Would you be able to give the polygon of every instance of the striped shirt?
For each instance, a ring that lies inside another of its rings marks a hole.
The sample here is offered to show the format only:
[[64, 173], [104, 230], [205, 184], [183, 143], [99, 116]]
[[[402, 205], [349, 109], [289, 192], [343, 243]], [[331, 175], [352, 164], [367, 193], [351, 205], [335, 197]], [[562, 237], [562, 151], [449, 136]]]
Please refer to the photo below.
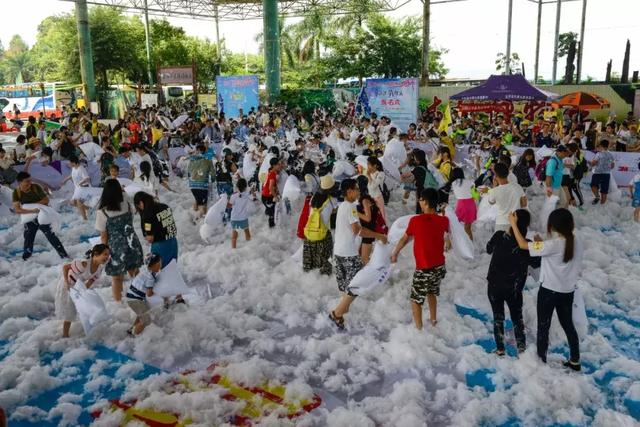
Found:
[[133, 279], [129, 288], [126, 295], [129, 299], [145, 301], [147, 297], [146, 290], [155, 286], [156, 280], [156, 275], [148, 270], [148, 268], [143, 268], [137, 276]]

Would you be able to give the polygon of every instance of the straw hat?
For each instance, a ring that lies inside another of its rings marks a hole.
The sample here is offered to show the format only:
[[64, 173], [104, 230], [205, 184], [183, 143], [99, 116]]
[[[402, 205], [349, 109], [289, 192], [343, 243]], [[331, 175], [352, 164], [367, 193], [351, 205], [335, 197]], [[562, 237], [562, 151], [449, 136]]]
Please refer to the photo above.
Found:
[[328, 174], [321, 177], [320, 184], [320, 188], [323, 190], [330, 190], [334, 187], [335, 183], [334, 178], [329, 174]]

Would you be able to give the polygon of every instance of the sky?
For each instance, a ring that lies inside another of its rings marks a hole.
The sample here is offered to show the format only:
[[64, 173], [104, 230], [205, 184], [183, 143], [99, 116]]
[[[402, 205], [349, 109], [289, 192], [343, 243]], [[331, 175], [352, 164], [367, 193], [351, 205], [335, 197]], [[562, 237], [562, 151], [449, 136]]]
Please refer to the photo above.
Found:
[[[506, 51], [508, 0], [467, 0], [456, 3], [433, 4], [431, 8], [431, 25], [432, 45], [446, 48], [450, 51], [444, 57], [445, 64], [450, 71], [447, 77], [482, 79], [495, 72], [496, 53]], [[607, 60], [613, 59], [613, 72], [621, 72], [626, 40], [631, 40], [631, 59], [630, 70], [640, 70], [640, 0], [588, 0], [583, 65], [583, 77], [591, 76], [599, 80], [604, 79]], [[73, 2], [54, 0], [24, 0], [20, 3], [12, 2], [2, 8], [7, 14], [18, 18], [3, 20], [0, 32], [0, 39], [6, 48], [13, 34], [20, 34], [30, 45], [35, 42], [38, 24], [47, 16], [73, 11]], [[512, 52], [518, 53], [525, 65], [526, 76], [532, 78], [535, 59], [535, 44], [537, 13], [537, 5], [527, 0], [513, 0]], [[262, 29], [262, 20], [250, 20], [238, 22], [222, 22], [220, 28], [221, 38], [225, 39], [226, 47], [235, 52], [258, 53], [258, 45], [254, 39]], [[556, 4], [543, 5], [540, 59], [540, 75], [546, 79], [551, 79], [556, 9]], [[560, 32], [580, 32], [582, 1], [566, 1], [562, 2], [562, 11]], [[187, 19], [168, 18], [172, 24], [183, 27], [187, 34], [215, 40], [215, 26], [213, 22]], [[407, 4], [388, 15], [396, 19], [422, 14], [421, 0], [410, 0]], [[558, 79], [564, 74], [565, 58], [560, 58], [558, 64]], [[19, 8], [15, 14], [10, 13], [12, 8]]]

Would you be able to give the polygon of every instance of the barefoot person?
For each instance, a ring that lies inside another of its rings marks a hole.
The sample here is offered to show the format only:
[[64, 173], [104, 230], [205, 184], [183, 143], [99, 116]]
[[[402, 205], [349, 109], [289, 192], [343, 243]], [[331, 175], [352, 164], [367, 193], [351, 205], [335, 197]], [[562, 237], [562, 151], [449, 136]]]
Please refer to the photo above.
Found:
[[396, 263], [400, 252], [412, 237], [414, 241], [413, 245], [416, 268], [414, 273], [411, 294], [412, 313], [416, 328], [420, 330], [423, 328], [422, 307], [426, 298], [428, 303], [431, 325], [435, 326], [437, 322], [437, 298], [440, 292], [440, 284], [446, 273], [444, 252], [445, 248], [445, 237], [449, 231], [449, 221], [447, 217], [438, 215], [436, 211], [438, 204], [438, 191], [432, 188], [426, 188], [421, 193], [419, 201], [423, 214], [412, 217], [405, 233], [397, 244], [391, 256], [392, 263]]

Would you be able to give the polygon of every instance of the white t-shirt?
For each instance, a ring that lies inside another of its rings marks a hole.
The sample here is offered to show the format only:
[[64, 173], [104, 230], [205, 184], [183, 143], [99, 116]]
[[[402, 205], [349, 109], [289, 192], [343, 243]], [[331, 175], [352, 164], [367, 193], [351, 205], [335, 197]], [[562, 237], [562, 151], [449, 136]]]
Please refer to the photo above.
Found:
[[582, 268], [583, 248], [579, 239], [574, 236], [574, 255], [571, 261], [564, 263], [563, 261], [565, 246], [565, 239], [556, 235], [552, 239], [541, 242], [532, 242], [528, 243], [530, 256], [541, 256], [541, 271], [540, 276], [541, 286], [552, 291], [563, 293], [569, 293], [575, 290], [576, 284]]
[[517, 178], [513, 172], [511, 170], [507, 178], [508, 183], [512, 183], [516, 184], [518, 183]]
[[521, 186], [513, 182], [490, 189], [488, 193], [489, 202], [497, 205], [496, 225], [508, 225], [509, 221], [508, 217], [509, 213], [521, 208], [520, 203], [520, 199], [525, 195]]
[[471, 189], [475, 183], [470, 180], [465, 179], [463, 180], [457, 180], [453, 183], [451, 187], [455, 196], [456, 200], [470, 199], [472, 198]]
[[342, 257], [347, 257], [358, 256], [358, 246], [356, 242], [356, 236], [352, 230], [352, 224], [359, 223], [359, 219], [357, 213], [356, 203], [345, 201], [338, 206], [336, 221], [336, 225], [334, 241], [334, 255]]
[[[83, 186], [89, 186], [90, 184], [89, 176], [84, 166], [81, 165], [76, 168], [72, 168], [71, 176], [74, 186], [78, 187]], [[86, 180], [86, 182], [82, 182]]]
[[232, 206], [231, 215], [231, 221], [243, 221], [248, 219], [249, 214], [248, 209], [250, 202], [250, 197], [249, 192], [245, 190], [245, 191], [241, 193], [237, 193], [232, 194], [229, 202]]

